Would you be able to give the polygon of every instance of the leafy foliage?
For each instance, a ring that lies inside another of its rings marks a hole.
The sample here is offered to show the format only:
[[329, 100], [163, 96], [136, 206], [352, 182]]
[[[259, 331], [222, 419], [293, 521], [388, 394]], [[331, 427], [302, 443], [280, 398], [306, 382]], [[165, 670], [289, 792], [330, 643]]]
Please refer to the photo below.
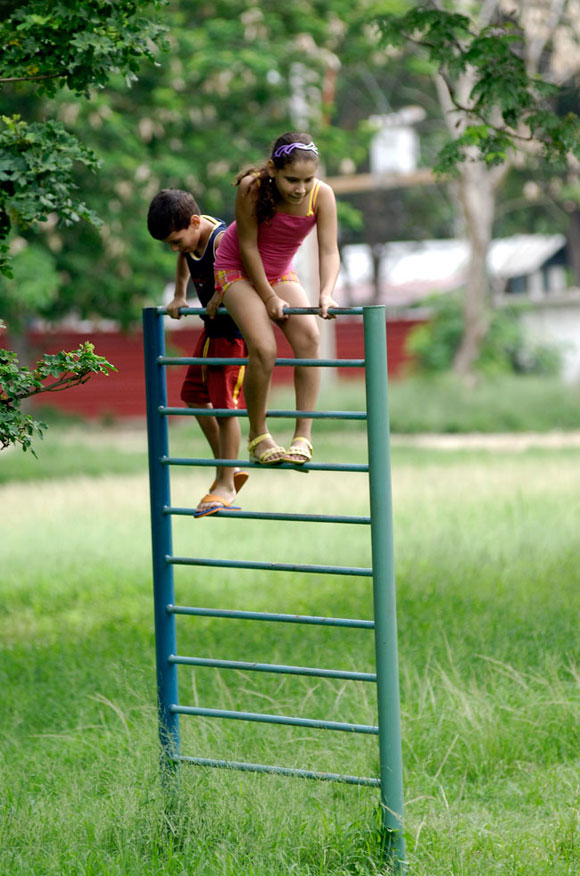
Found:
[[[555, 376], [559, 373], [561, 365], [561, 355], [555, 347], [545, 344], [532, 344], [526, 336], [521, 319], [522, 307], [514, 306], [493, 310], [490, 315], [488, 330], [474, 369], [488, 374], [507, 373]], [[407, 342], [408, 349], [416, 359], [420, 372], [439, 373], [450, 370], [464, 331], [464, 315], [462, 297], [456, 294], [444, 294], [432, 298], [429, 302], [432, 313], [430, 321], [416, 328], [411, 334]]]
[[9, 326], [13, 335], [19, 335], [24, 332], [31, 318], [48, 313], [58, 297], [60, 278], [50, 251], [36, 243], [31, 243], [12, 255], [11, 268], [14, 277], [4, 279], [0, 285], [0, 312]]
[[[436, 8], [431, 5], [421, 4], [398, 16], [386, 15], [378, 21], [384, 44], [394, 46], [417, 45], [425, 51], [432, 65], [445, 79], [453, 105], [462, 114], [465, 124], [439, 154], [434, 170], [441, 174], [457, 174], [459, 163], [474, 154], [472, 150], [490, 166], [504, 162], [510, 150], [516, 150], [526, 143], [540, 143], [547, 161], [563, 164], [570, 152], [580, 158], [580, 126], [578, 116], [571, 112], [561, 118], [551, 109], [550, 100], [559, 92], [558, 88], [540, 77], [527, 75], [523, 48], [525, 35], [515, 20], [508, 18], [474, 31], [472, 20], [466, 16]], [[468, 72], [474, 76], [467, 103], [462, 103], [455, 86], [457, 79]]]
[[[162, 44], [165, 27], [142, 16], [143, 11], [161, 7], [165, 0], [30, 0], [24, 3], [1, 0], [0, 42], [4, 48], [0, 60], [0, 84], [31, 82], [39, 95], [53, 96], [65, 88], [86, 98], [90, 88], [102, 88], [116, 72], [132, 82], [143, 58], [153, 60], [158, 46]], [[96, 226], [100, 221], [95, 212], [76, 196], [75, 170], [79, 165], [94, 173], [100, 163], [96, 153], [65, 129], [61, 121], [24, 121], [18, 113], [0, 118], [0, 273], [12, 278], [13, 272], [8, 263], [8, 238], [15, 223], [21, 231], [53, 216], [64, 225], [72, 225], [82, 218]], [[32, 371], [19, 365], [16, 353], [0, 349], [0, 448], [19, 444], [24, 451], [30, 448], [34, 434], [42, 435], [44, 425], [21, 411], [22, 400], [39, 393], [60, 391], [85, 382], [94, 373], [106, 373], [115, 367], [94, 352], [94, 346], [88, 341], [75, 351], [43, 356]], [[52, 280], [58, 275], [52, 259], [43, 257], [47, 281], [36, 282], [29, 273], [25, 294], [18, 288], [16, 296], [5, 281], [2, 303], [13, 318], [13, 329], [32, 302], [52, 299]], [[40, 263], [38, 250], [28, 262], [28, 266]]]
[[0, 60], [0, 82], [21, 81], [35, 81], [41, 93], [52, 96], [63, 87], [88, 96], [89, 87], [103, 87], [113, 72], [119, 71], [130, 77], [136, 74], [142, 59], [153, 60], [155, 44], [164, 35], [165, 27], [144, 17], [140, 11], [164, 5], [165, 0], [65, 0], [29, 0], [14, 5], [7, 18], [0, 22], [0, 42], [4, 48]]
[[[246, 0], [220, 0], [213, 4], [201, 4], [195, 0], [182, 0], [169, 9], [164, 22], [170, 26], [171, 55], [162, 55], [159, 66], [145, 65], [129, 91], [120, 76], [113, 77], [106, 92], [98, 92], [88, 101], [63, 90], [36, 108], [56, 118], [104, 159], [97, 187], [90, 169], [77, 162], [74, 176], [81, 192], [90, 194], [90, 206], [104, 220], [100, 230], [83, 222], [66, 229], [44, 229], [39, 238], [50, 250], [49, 254], [61, 278], [59, 292], [47, 317], [56, 319], [73, 310], [86, 319], [100, 314], [126, 325], [137, 319], [143, 300], [158, 300], [161, 288], [173, 277], [173, 258], [148, 236], [145, 219], [149, 201], [161, 187], [191, 189], [203, 212], [233, 219], [234, 192], [231, 181], [243, 166], [264, 161], [270, 143], [282, 132], [304, 124], [318, 142], [327, 173], [336, 173], [345, 154], [358, 166], [367, 158], [369, 130], [360, 130], [361, 115], [349, 117], [347, 124], [337, 124], [332, 94], [333, 63], [382, 67], [387, 53], [378, 50], [377, 37], [364, 31], [363, 22], [370, 19], [373, 3], [366, 1], [355, 7], [343, 0], [306, 0], [298, 14], [294, 7], [267, 0], [248, 7]], [[352, 227], [359, 217], [347, 206], [340, 219]], [[16, 106], [21, 87], [13, 86], [6, 92]], [[376, 56], [369, 60], [369, 48], [376, 50]]]
[[0, 116], [0, 273], [12, 277], [12, 272], [8, 264], [8, 246], [3, 242], [8, 236], [12, 223], [16, 219], [21, 229], [46, 218], [50, 212], [55, 212], [66, 226], [83, 218], [95, 224], [99, 223], [98, 216], [73, 194], [76, 188], [72, 173], [73, 164], [78, 161], [91, 170], [95, 170], [100, 163], [95, 153], [66, 131], [60, 123], [52, 121], [41, 123], [28, 123], [17, 116]]
[[17, 353], [0, 348], [0, 450], [12, 444], [21, 446], [24, 451], [30, 449], [33, 436], [37, 434], [41, 437], [46, 426], [21, 410], [21, 403], [24, 399], [46, 392], [57, 392], [86, 382], [92, 374], [106, 374], [117, 369], [104, 358], [95, 354], [93, 344], [87, 341], [74, 351], [43, 355], [33, 370], [19, 365]]
[[[132, 81], [142, 59], [154, 59], [157, 41], [162, 44], [165, 27], [142, 16], [141, 10], [162, 6], [164, 0], [59, 0], [29, 0], [22, 4], [8, 4], [8, 14], [0, 23], [0, 44], [4, 47], [0, 59], [0, 86], [16, 82], [31, 82], [39, 94], [50, 96], [65, 88], [87, 97], [89, 88], [101, 88], [117, 71]], [[22, 229], [45, 219], [48, 213], [54, 212], [64, 225], [70, 225], [82, 218], [96, 225], [100, 224], [96, 213], [76, 197], [72, 166], [79, 164], [94, 172], [100, 163], [95, 153], [56, 121], [28, 122], [15, 114], [2, 116], [0, 123], [0, 273], [10, 276], [7, 240], [14, 223]]]

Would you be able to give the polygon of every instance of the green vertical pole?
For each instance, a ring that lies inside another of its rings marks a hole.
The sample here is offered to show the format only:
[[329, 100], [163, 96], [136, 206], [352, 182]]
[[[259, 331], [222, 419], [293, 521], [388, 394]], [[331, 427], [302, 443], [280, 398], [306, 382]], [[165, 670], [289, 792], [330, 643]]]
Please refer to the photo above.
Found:
[[369, 471], [375, 636], [382, 818], [386, 841], [387, 851], [397, 873], [405, 874], [405, 846], [404, 842], [402, 760], [397, 636], [396, 601], [394, 566], [392, 500], [390, 463], [386, 331], [386, 315], [384, 306], [363, 307]]
[[174, 771], [174, 759], [180, 749], [179, 715], [172, 711], [171, 706], [178, 703], [178, 690], [177, 667], [168, 659], [177, 653], [175, 616], [166, 610], [167, 605], [175, 602], [174, 591], [173, 568], [165, 559], [172, 554], [171, 518], [162, 509], [171, 506], [169, 466], [162, 464], [161, 459], [169, 455], [169, 444], [167, 418], [160, 415], [159, 408], [167, 405], [165, 367], [159, 364], [158, 358], [166, 353], [163, 320], [155, 307], [143, 308], [143, 322], [149, 461], [154, 607], [159, 729], [162, 774], [165, 779]]

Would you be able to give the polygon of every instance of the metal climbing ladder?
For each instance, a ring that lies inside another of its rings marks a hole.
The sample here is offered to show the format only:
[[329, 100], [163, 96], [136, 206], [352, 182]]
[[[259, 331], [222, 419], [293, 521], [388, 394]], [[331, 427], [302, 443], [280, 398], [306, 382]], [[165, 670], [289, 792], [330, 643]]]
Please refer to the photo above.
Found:
[[[343, 367], [365, 368], [366, 412], [332, 411], [268, 411], [268, 418], [306, 416], [339, 420], [358, 419], [367, 421], [368, 465], [309, 462], [300, 468], [315, 471], [363, 471], [369, 474], [370, 517], [358, 517], [223, 510], [217, 514], [248, 519], [369, 525], [371, 530], [372, 568], [273, 563], [174, 556], [172, 545], [172, 516], [193, 514], [193, 509], [172, 507], [170, 495], [170, 470], [172, 466], [230, 466], [251, 468], [257, 465], [244, 460], [223, 460], [170, 457], [169, 450], [168, 417], [173, 416], [246, 416], [245, 410], [172, 408], [167, 405], [166, 367], [190, 364], [224, 364], [232, 360], [166, 356], [163, 319], [165, 307], [148, 307], [143, 312], [149, 458], [159, 732], [163, 762], [166, 767], [183, 763], [379, 787], [387, 849], [398, 873], [404, 873], [403, 798], [395, 583], [394, 576], [389, 434], [385, 307], [377, 306], [358, 308], [334, 308], [335, 315], [363, 315], [365, 359], [343, 360], [276, 359], [277, 366]], [[184, 755], [180, 751], [179, 715], [191, 715], [369, 734], [378, 736], [380, 777], [372, 778]], [[200, 566], [372, 577], [374, 620], [324, 617], [175, 605], [173, 566]], [[370, 673], [181, 656], [177, 651], [176, 620], [178, 616], [208, 617], [374, 630], [376, 673]], [[186, 706], [179, 703], [177, 670], [179, 665], [200, 666], [372, 682], [377, 685], [377, 726], [280, 715]], [[288, 314], [318, 313], [315, 308], [286, 308]], [[204, 314], [203, 308], [185, 308], [183, 314]], [[291, 463], [275, 467], [295, 469]]]

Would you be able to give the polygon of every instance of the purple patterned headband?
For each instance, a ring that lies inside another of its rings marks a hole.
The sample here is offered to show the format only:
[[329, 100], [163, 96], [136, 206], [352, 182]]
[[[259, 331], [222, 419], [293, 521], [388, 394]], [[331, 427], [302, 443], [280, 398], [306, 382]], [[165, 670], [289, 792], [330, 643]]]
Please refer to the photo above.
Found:
[[318, 150], [313, 141], [307, 144], [296, 142], [280, 146], [272, 153], [272, 158], [275, 159], [288, 156], [297, 148], [303, 150], [311, 152], [318, 156]]

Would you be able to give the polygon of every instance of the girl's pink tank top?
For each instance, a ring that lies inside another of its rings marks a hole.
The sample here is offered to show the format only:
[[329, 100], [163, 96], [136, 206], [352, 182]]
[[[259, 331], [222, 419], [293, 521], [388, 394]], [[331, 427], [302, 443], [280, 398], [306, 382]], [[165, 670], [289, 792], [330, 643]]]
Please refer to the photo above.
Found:
[[[308, 213], [304, 216], [295, 216], [278, 211], [270, 221], [260, 223], [258, 230], [258, 247], [267, 278], [273, 279], [292, 270], [292, 260], [301, 243], [316, 223], [315, 205], [320, 183], [317, 179], [310, 193]], [[214, 266], [215, 270], [235, 270], [245, 272], [243, 261], [239, 249], [236, 222], [234, 221], [227, 229], [221, 240], [216, 256]]]

